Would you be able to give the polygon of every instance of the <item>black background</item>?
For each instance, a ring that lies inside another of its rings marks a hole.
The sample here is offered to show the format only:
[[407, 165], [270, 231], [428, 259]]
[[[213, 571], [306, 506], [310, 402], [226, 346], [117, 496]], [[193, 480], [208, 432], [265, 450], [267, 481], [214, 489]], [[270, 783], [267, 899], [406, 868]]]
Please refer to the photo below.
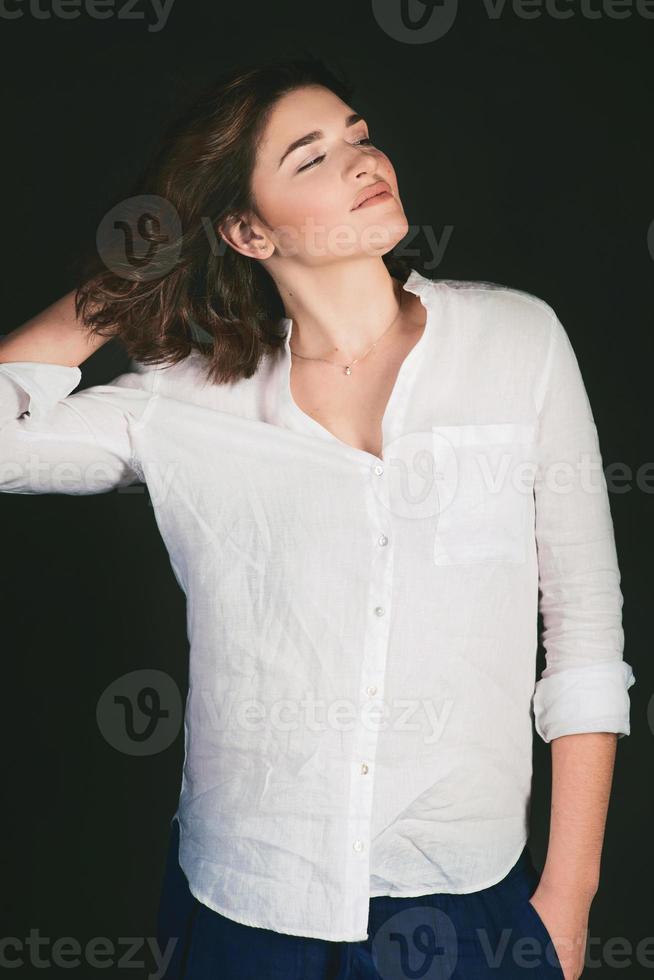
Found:
[[[452, 232], [440, 265], [429, 268], [429, 244], [420, 236], [422, 266], [431, 278], [484, 279], [532, 292], [554, 306], [577, 353], [599, 432], [605, 468], [623, 464], [621, 479], [608, 479], [622, 578], [627, 659], [637, 678], [630, 692], [632, 734], [619, 742], [604, 850], [601, 885], [590, 912], [591, 938], [627, 940], [616, 960], [631, 964], [627, 976], [652, 976], [635, 944], [654, 933], [651, 848], [653, 727], [647, 718], [651, 692], [652, 478], [638, 486], [637, 471], [652, 462], [650, 394], [654, 257], [647, 241], [654, 208], [651, 190], [654, 21], [638, 15], [588, 17], [577, 2], [558, 6], [574, 12], [571, 18], [521, 17], [507, 4], [502, 16], [490, 18], [482, 2], [468, 2], [445, 37], [426, 44], [403, 44], [382, 30], [369, 3], [217, 3], [177, 0], [162, 31], [148, 30], [157, 20], [148, 3], [134, 6], [134, 18], [94, 19], [83, 11], [77, 19], [39, 18], [28, 5], [6, 3], [22, 17], [1, 17], [3, 113], [3, 332], [15, 328], [73, 287], [71, 260], [82, 247], [92, 248], [98, 223], [115, 198], [131, 186], [178, 101], [210, 81], [228, 60], [306, 49], [339, 63], [358, 84], [352, 106], [366, 115], [376, 142], [391, 156], [410, 225]], [[3, 842], [9, 867], [3, 878], [3, 935], [89, 938], [152, 937], [170, 818], [177, 804], [183, 757], [183, 731], [168, 750], [143, 759], [119, 753], [104, 740], [94, 717], [99, 695], [115, 678], [140, 667], [164, 669], [186, 693], [187, 655], [184, 598], [175, 581], [143, 486], [94, 497], [1, 495], [2, 656], [5, 702]], [[545, 857], [549, 816], [550, 749], [535, 735], [531, 847], [539, 867]], [[83, 363], [82, 386], [105, 383], [127, 368], [123, 351], [112, 341]], [[599, 963], [583, 976], [623, 976], [625, 971], [602, 961], [597, 943], [590, 948]], [[127, 967], [99, 970], [104, 977], [125, 976]], [[97, 975], [84, 964], [66, 976]], [[27, 965], [13, 976], [44, 976]]]

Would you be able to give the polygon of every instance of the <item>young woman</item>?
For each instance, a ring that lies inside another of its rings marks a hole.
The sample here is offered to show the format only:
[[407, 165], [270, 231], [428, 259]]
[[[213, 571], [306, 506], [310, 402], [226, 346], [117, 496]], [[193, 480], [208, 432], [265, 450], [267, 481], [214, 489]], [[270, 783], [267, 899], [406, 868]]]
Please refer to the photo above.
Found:
[[[578, 977], [582, 970], [589, 909], [597, 886], [616, 739], [629, 733], [630, 666], [623, 660], [620, 577], [597, 431], [572, 346], [552, 307], [533, 295], [488, 283], [430, 279], [391, 255], [409, 229], [392, 163], [351, 101], [351, 89], [321, 62], [300, 57], [240, 68], [223, 76], [173, 124], [143, 182], [142, 260], [109, 258], [71, 294], [0, 341], [1, 487], [5, 492], [96, 493], [145, 481], [176, 578], [187, 596], [190, 674], [185, 723], [186, 754], [159, 909], [159, 933], [170, 977], [308, 980], [363, 977]], [[527, 847], [533, 722], [553, 754], [553, 807], [547, 861], [538, 874]], [[106, 384], [71, 393], [80, 380], [79, 364], [112, 335], [124, 343], [135, 368]], [[543, 614], [547, 667], [535, 684], [538, 608]]]

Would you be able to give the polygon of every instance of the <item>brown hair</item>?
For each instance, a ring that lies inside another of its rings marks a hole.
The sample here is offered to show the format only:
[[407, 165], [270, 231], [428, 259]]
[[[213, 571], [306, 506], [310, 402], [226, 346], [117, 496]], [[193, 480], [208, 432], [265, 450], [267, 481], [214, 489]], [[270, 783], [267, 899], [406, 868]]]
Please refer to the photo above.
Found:
[[[130, 357], [145, 363], [176, 363], [196, 349], [207, 356], [207, 376], [214, 384], [252, 376], [264, 354], [284, 345], [278, 324], [285, 310], [273, 279], [261, 263], [239, 253], [224, 242], [215, 230], [223, 220], [257, 208], [251, 192], [251, 176], [255, 163], [257, 146], [276, 100], [293, 89], [311, 84], [327, 87], [348, 104], [354, 87], [318, 59], [307, 54], [252, 64], [243, 63], [225, 72], [184, 108], [166, 130], [149, 164], [128, 198], [115, 206], [98, 229], [97, 252], [84, 259], [83, 283], [77, 286], [75, 297], [76, 316], [94, 333], [120, 339]], [[411, 271], [404, 261], [390, 252], [382, 257], [390, 273], [404, 283]], [[136, 225], [146, 248], [144, 257], [136, 257], [130, 249]]]

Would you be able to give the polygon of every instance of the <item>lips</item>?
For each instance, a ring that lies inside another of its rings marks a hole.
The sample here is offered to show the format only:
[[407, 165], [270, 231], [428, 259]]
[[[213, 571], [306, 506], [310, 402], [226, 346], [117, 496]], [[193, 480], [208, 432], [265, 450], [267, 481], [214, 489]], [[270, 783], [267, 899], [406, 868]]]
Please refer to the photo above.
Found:
[[370, 186], [360, 193], [352, 210], [359, 208], [366, 201], [383, 193], [391, 193], [390, 188], [386, 182], [379, 181]]

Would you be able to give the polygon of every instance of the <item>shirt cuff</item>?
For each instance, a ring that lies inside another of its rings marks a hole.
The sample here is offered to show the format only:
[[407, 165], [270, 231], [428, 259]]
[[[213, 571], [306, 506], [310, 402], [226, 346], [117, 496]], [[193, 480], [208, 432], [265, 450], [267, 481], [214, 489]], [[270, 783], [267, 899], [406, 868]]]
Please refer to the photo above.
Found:
[[627, 690], [636, 682], [631, 666], [623, 660], [612, 660], [580, 667], [570, 667], [540, 679], [536, 684], [533, 700], [535, 727], [541, 738], [546, 742], [563, 735], [593, 732], [618, 732], [618, 738], [630, 734], [630, 699]]
[[37, 421], [45, 417], [58, 402], [62, 400], [76, 388], [81, 379], [81, 371], [78, 367], [38, 362], [17, 362], [0, 362], [0, 416], [1, 420], [15, 419], [26, 413], [33, 420]]

